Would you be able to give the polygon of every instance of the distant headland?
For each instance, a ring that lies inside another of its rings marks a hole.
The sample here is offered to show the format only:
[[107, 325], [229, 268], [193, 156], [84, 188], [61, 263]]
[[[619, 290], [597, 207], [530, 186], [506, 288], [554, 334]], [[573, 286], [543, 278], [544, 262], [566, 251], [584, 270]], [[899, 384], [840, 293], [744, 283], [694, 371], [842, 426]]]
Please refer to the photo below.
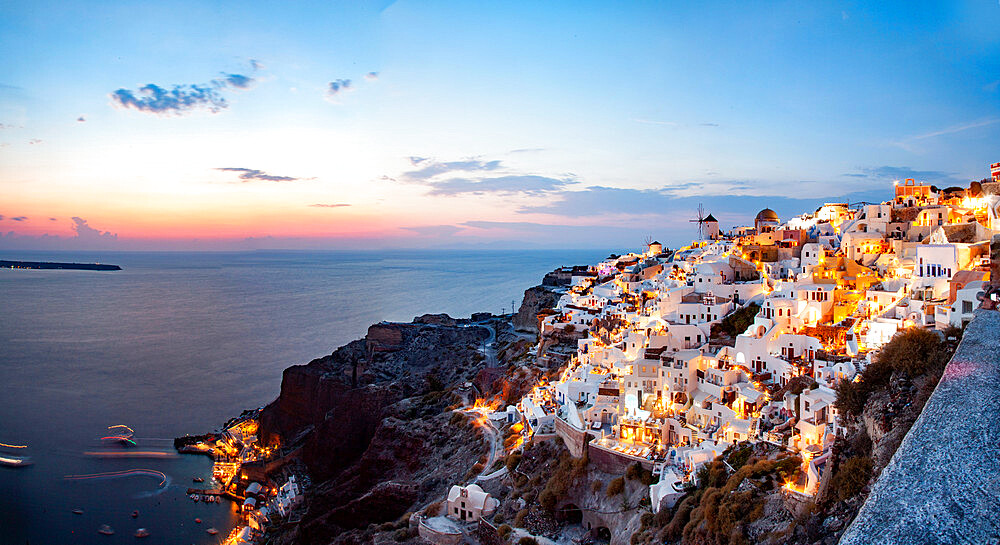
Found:
[[116, 271], [122, 270], [119, 265], [92, 263], [72, 263], [50, 262], [14, 261], [0, 260], [0, 268], [23, 269], [47, 269], [70, 270]]

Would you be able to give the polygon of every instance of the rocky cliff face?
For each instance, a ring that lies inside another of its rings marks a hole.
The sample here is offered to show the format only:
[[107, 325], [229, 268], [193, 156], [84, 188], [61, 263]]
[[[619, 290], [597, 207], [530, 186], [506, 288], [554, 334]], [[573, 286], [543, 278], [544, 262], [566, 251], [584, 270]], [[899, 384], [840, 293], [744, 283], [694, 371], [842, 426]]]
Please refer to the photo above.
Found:
[[538, 333], [538, 327], [537, 314], [544, 309], [552, 308], [557, 304], [560, 294], [547, 287], [541, 286], [536, 286], [525, 290], [522, 302], [517, 313], [513, 316], [513, 324], [516, 331], [531, 333]]
[[484, 326], [458, 326], [449, 318], [438, 316], [408, 324], [373, 324], [365, 338], [345, 345], [329, 356], [284, 371], [280, 397], [261, 411], [259, 439], [267, 445], [302, 446], [301, 455], [316, 486], [307, 496], [308, 510], [300, 526], [284, 542], [351, 543], [352, 530], [396, 518], [428, 494], [440, 493], [468, 470], [485, 448], [474, 427], [450, 422], [452, 413], [446, 409], [454, 400], [447, 388], [473, 378], [484, 366], [483, 343], [492, 335]]

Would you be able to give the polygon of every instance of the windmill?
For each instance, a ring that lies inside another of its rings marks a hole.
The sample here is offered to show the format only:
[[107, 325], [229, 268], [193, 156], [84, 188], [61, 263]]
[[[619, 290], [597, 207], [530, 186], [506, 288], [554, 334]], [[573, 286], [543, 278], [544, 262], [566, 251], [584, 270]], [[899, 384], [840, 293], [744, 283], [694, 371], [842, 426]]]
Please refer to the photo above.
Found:
[[703, 206], [700, 202], [697, 209], [698, 215], [697, 219], [692, 219], [688, 222], [693, 222], [698, 224], [698, 236], [699, 240], [703, 240], [705, 236], [704, 232], [706, 219]]

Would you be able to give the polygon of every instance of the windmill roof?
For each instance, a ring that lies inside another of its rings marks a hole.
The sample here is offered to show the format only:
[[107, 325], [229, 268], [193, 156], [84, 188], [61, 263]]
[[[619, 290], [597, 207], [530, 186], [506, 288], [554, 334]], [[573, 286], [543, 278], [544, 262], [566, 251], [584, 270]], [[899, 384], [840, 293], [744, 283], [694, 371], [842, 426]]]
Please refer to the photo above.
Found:
[[708, 216], [704, 218], [704, 221], [707, 222], [716, 222], [717, 224], [718, 220], [711, 214], [708, 215]]

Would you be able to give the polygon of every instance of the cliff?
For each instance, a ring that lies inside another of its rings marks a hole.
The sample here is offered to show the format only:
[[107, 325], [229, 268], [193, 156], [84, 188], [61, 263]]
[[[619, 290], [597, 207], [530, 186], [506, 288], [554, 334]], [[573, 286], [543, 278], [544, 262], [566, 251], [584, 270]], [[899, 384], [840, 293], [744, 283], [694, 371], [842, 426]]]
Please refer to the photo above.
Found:
[[396, 519], [418, 501], [443, 491], [473, 465], [485, 447], [472, 426], [448, 425], [453, 414], [446, 409], [456, 400], [447, 388], [473, 379], [486, 364], [482, 346], [493, 334], [484, 325], [457, 325], [450, 317], [424, 317], [408, 324], [382, 323], [371, 326], [365, 338], [347, 344], [328, 356], [284, 370], [280, 396], [261, 411], [259, 437], [264, 444], [301, 449], [301, 457], [316, 485], [307, 496], [307, 510], [299, 527], [281, 538], [286, 542], [352, 543], [357, 536], [351, 530]]
[[561, 294], [551, 289], [544, 286], [536, 286], [525, 290], [522, 302], [512, 321], [516, 331], [532, 333], [538, 333], [538, 325], [537, 314], [544, 309], [553, 308], [557, 303]]

